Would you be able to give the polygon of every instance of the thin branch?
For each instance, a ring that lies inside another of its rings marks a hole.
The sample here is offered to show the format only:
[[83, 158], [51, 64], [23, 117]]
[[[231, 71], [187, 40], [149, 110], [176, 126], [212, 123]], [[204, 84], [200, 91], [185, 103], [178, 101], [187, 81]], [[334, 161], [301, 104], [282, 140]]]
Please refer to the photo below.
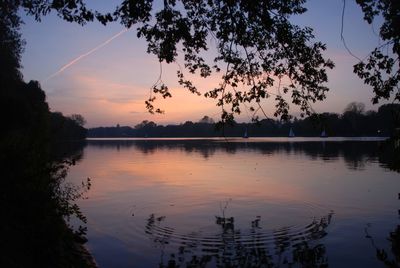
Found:
[[162, 75], [163, 71], [162, 67], [162, 63], [160, 60], [159, 65], [159, 75], [155, 83], [151, 86], [150, 91], [150, 95], [151, 97], [151, 93], [154, 87], [155, 87], [160, 83], [162, 83]]
[[343, 0], [343, 5], [341, 19], [341, 33], [340, 31], [341, 40], [345, 48], [351, 56], [352, 56], [360, 61], [363, 61], [360, 58], [353, 54], [351, 50], [348, 47], [345, 40], [344, 35], [344, 20], [346, 4], [346, 0]]
[[[257, 86], [256, 85], [253, 74], [252, 67], [248, 52], [247, 51], [247, 50], [246, 46], [243, 46], [244, 49], [246, 54], [246, 57], [248, 61], [250, 73], [251, 78], [252, 78], [253, 87]], [[260, 103], [256, 100], [256, 102], [259, 108], [262, 112], [266, 118], [266, 119], [270, 119], [269, 118], [262, 107]]]

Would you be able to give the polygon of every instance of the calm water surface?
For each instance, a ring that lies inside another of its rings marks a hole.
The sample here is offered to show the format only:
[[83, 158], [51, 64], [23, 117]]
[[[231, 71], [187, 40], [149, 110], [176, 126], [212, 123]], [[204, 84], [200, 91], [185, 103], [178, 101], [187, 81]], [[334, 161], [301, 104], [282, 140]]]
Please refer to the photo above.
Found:
[[88, 221], [88, 247], [100, 267], [165, 267], [169, 266], [242, 267], [319, 267], [326, 264], [330, 267], [386, 267], [377, 257], [376, 250], [385, 250], [389, 260], [394, 260], [391, 243], [388, 239], [399, 223], [399, 209], [400, 175], [386, 168], [379, 160], [379, 141], [332, 139], [282, 139], [233, 139], [226, 141], [222, 139], [198, 140], [194, 139], [144, 140], [90, 140], [84, 150], [84, 159], [71, 169], [67, 179], [78, 183], [86, 177], [92, 178], [92, 188], [87, 194], [88, 199], [81, 200], [79, 204]]

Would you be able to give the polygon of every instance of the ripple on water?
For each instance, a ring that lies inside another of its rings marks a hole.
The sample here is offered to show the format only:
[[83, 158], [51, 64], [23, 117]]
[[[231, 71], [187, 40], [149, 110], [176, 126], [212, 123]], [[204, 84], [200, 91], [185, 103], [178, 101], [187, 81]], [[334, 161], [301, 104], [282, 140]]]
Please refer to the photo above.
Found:
[[317, 204], [293, 201], [280, 202], [275, 200], [250, 200], [246, 199], [238, 200], [231, 199], [221, 202], [214, 202], [194, 201], [181, 203], [177, 202], [165, 202], [161, 204], [145, 204], [141, 206], [136, 206], [135, 215], [126, 227], [125, 233], [137, 242], [142, 241], [148, 244], [149, 238], [156, 247], [165, 247], [166, 245], [170, 248], [217, 254], [230, 248], [252, 249], [257, 248], [271, 248], [276, 251], [323, 238], [326, 234], [326, 229], [330, 223], [333, 212], [326, 208]]

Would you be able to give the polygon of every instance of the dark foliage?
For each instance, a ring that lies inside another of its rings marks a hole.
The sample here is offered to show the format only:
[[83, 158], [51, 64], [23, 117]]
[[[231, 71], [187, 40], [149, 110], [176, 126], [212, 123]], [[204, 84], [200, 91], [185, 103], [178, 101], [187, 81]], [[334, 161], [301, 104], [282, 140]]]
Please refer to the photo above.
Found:
[[[0, 159], [2, 173], [0, 194], [3, 222], [1, 226], [3, 246], [0, 262], [2, 267], [85, 267], [85, 260], [80, 258], [75, 240], [80, 235], [79, 231], [75, 234], [65, 222], [66, 217], [74, 216], [86, 220], [73, 201], [81, 196], [81, 189], [64, 183], [69, 165], [76, 162], [81, 156], [81, 152], [76, 150], [70, 151], [62, 149], [63, 156], [56, 156], [56, 143], [61, 142], [50, 129], [57, 120], [50, 120], [52, 115], [49, 111], [44, 94], [37, 82], [25, 83], [21, 81], [16, 81], [13, 87], [11, 82], [1, 92], [1, 108], [6, 128], [2, 130], [0, 141], [1, 154]], [[90, 186], [90, 180], [81, 187], [86, 188]]]
[[[242, 112], [241, 103], [248, 104], [255, 118], [263, 111], [260, 100], [272, 97], [276, 100], [276, 115], [285, 119], [289, 118], [289, 103], [300, 106], [302, 114], [311, 114], [310, 103], [323, 100], [328, 89], [324, 84], [327, 80], [326, 69], [333, 68], [333, 62], [323, 57], [322, 53], [326, 48], [324, 44], [313, 41], [314, 36], [311, 28], [294, 25], [290, 20], [290, 16], [306, 13], [303, 0], [228, 1], [200, 1], [182, 0], [164, 1], [162, 5], [158, 5], [151, 0], [123, 0], [116, 8], [114, 12], [104, 14], [88, 9], [83, 0], [64, 0], [42, 1], [20, 0], [12, 1], [14, 6], [21, 7], [28, 15], [32, 15], [38, 20], [53, 10], [65, 20], [82, 24], [95, 19], [104, 24], [114, 21], [118, 21], [128, 28], [136, 26], [138, 37], [146, 39], [148, 46], [147, 52], [156, 55], [160, 62], [170, 63], [176, 62], [179, 52], [184, 60], [184, 68], [190, 74], [197, 74], [201, 77], [206, 78], [214, 74], [222, 77], [219, 85], [215, 88], [199, 89], [181, 68], [177, 73], [179, 83], [193, 93], [215, 99], [217, 105], [221, 107], [221, 122], [229, 122], [234, 119], [234, 115]], [[164, 111], [153, 106], [157, 93], [164, 98], [173, 96], [167, 85], [163, 83], [161, 77], [152, 88], [153, 93], [146, 102], [146, 106], [151, 113]], [[206, 55], [209, 49], [215, 49], [217, 54], [211, 61]], [[214, 47], [210, 47], [209, 39], [213, 39]], [[271, 92], [274, 87], [278, 87], [277, 92]]]
[[75, 117], [67, 117], [63, 116], [61, 112], [54, 112], [50, 114], [51, 130], [53, 140], [58, 141], [73, 141], [85, 139], [87, 131], [82, 125], [81, 118], [77, 122]]
[[0, 55], [1, 62], [0, 67], [0, 85], [2, 89], [6, 85], [5, 82], [15, 83], [21, 79], [21, 75], [19, 69], [21, 67], [20, 62], [20, 57], [23, 50], [24, 42], [21, 38], [19, 31], [20, 29], [21, 20], [17, 13], [19, 6], [15, 1], [1, 1], [0, 4]]
[[[377, 104], [381, 99], [388, 100], [393, 97], [393, 101], [400, 102], [400, 93], [399, 89], [400, 77], [400, 63], [399, 59], [400, 53], [400, 2], [396, 0], [355, 0], [361, 7], [364, 14], [364, 18], [370, 25], [378, 17], [383, 17], [383, 23], [380, 28], [379, 35], [384, 43], [375, 49], [364, 59], [354, 66], [354, 71], [360, 78], [364, 80], [364, 83], [371, 86], [375, 94], [372, 101]], [[398, 127], [400, 124], [398, 121]]]
[[[19, 71], [20, 65], [20, 58], [23, 47], [23, 43], [18, 32], [21, 21], [16, 14], [19, 5], [19, 1], [0, 1], [0, 106], [3, 127], [0, 136], [0, 163], [1, 167], [0, 192], [0, 206], [2, 214], [1, 232], [2, 236], [2, 252], [0, 258], [0, 267], [89, 267], [87, 260], [82, 257], [82, 247], [78, 245], [76, 241], [84, 233], [84, 228], [79, 228], [75, 233], [65, 220], [70, 217], [76, 217], [84, 222], [85, 220], [74, 201], [82, 195], [81, 190], [90, 188], [90, 179], [79, 187], [66, 184], [64, 180], [69, 166], [77, 161], [81, 156], [81, 151], [61, 149], [62, 156], [57, 155], [60, 151], [55, 150], [57, 144], [63, 140], [78, 139], [84, 138], [86, 131], [73, 120], [66, 118], [60, 114], [51, 113], [45, 99], [45, 94], [37, 81], [24, 82]], [[61, 126], [71, 128], [68, 134]]]
[[[322, 85], [327, 81], [326, 69], [333, 68], [333, 63], [321, 55], [326, 46], [319, 42], [313, 42], [312, 29], [291, 24], [290, 16], [306, 13], [305, 0], [266, 1], [218, 1], [166, 0], [159, 6], [151, 0], [122, 0], [112, 12], [102, 14], [95, 10], [89, 10], [84, 0], [60, 0], [44, 1], [22, 0], [6, 0], [1, 3], [1, 14], [11, 22], [14, 29], [9, 39], [15, 41], [20, 21], [17, 12], [19, 7], [40, 21], [41, 17], [53, 11], [64, 20], [81, 24], [95, 20], [105, 25], [110, 22], [118, 21], [128, 28], [136, 26], [138, 37], [145, 38], [148, 44], [148, 52], [156, 55], [161, 63], [175, 62], [180, 52], [184, 60], [184, 68], [191, 74], [196, 74], [204, 78], [216, 73], [222, 76], [219, 86], [213, 89], [198, 89], [181, 68], [177, 74], [179, 83], [193, 93], [216, 99], [217, 105], [221, 107], [221, 123], [233, 121], [235, 114], [240, 114], [243, 109], [242, 105], [254, 112], [253, 117], [257, 119], [259, 113], [266, 115], [260, 103], [262, 99], [273, 97], [277, 103], [275, 115], [288, 120], [290, 103], [300, 106], [303, 115], [309, 115], [312, 111], [310, 103], [323, 100], [328, 88]], [[394, 101], [399, 101], [400, 10], [400, 3], [396, 0], [356, 0], [362, 9], [366, 21], [371, 24], [378, 15], [384, 18], [379, 34], [385, 43], [371, 52], [369, 56], [354, 66], [354, 72], [367, 84], [372, 86], [375, 94], [372, 102], [376, 103], [381, 99], [389, 99], [394, 93]], [[173, 96], [166, 85], [162, 81], [160, 72], [160, 78], [152, 88], [153, 94], [158, 94], [165, 98]], [[145, 105], [151, 113], [164, 111], [153, 106], [156, 96], [151, 94]], [[210, 63], [206, 55], [209, 49], [216, 49], [217, 55]], [[10, 42], [16, 48], [22, 48], [21, 44]], [[215, 48], [210, 47], [211, 42], [215, 44]], [[276, 92], [272, 92], [273, 88], [278, 88]]]

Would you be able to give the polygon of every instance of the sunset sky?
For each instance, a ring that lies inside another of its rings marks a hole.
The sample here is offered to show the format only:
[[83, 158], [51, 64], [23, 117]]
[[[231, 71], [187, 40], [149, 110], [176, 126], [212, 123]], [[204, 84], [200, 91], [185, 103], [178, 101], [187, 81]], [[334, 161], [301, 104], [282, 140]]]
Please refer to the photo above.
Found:
[[[147, 54], [145, 41], [137, 38], [135, 30], [123, 31], [124, 27], [117, 23], [103, 26], [99, 23], [89, 23], [83, 27], [60, 20], [55, 14], [51, 14], [38, 23], [31, 17], [23, 16], [22, 36], [26, 41], [25, 51], [22, 58], [22, 72], [26, 81], [39, 80], [45, 92], [52, 111], [60, 111], [67, 115], [75, 113], [83, 114], [87, 121], [87, 127], [122, 125], [134, 126], [144, 120], [151, 120], [159, 124], [180, 123], [188, 120], [197, 121], [206, 114], [218, 120], [220, 108], [216, 107], [214, 101], [193, 95], [178, 85], [176, 75], [178, 64], [163, 65], [162, 79], [172, 89], [173, 99], [161, 100], [156, 105], [167, 112], [162, 115], [151, 115], [146, 110], [144, 102], [148, 97], [150, 87], [157, 81], [159, 74], [159, 63], [154, 55]], [[340, 36], [341, 24], [342, 0], [309, 0], [307, 4], [308, 12], [293, 19], [296, 23], [314, 28], [316, 39], [327, 44], [326, 56], [335, 61], [336, 67], [329, 72], [329, 92], [326, 100], [313, 106], [317, 112], [341, 112], [350, 101], [365, 102], [367, 109], [378, 109], [371, 104], [372, 89], [364, 85], [361, 80], [352, 73], [353, 66], [357, 61], [345, 50]], [[379, 42], [378, 34], [379, 24], [372, 27], [365, 22], [360, 7], [353, 1], [347, 1], [346, 6], [344, 35], [349, 48], [360, 58], [364, 58]], [[113, 10], [119, 1], [95, 1], [87, 1], [92, 9]], [[204, 92], [217, 86], [219, 80], [215, 78], [205, 80], [198, 78], [199, 89]], [[262, 105], [269, 115], [272, 115], [274, 106], [270, 100]], [[250, 115], [244, 111], [237, 121], [250, 121]], [[297, 110], [293, 109], [292, 114], [297, 116]]]

